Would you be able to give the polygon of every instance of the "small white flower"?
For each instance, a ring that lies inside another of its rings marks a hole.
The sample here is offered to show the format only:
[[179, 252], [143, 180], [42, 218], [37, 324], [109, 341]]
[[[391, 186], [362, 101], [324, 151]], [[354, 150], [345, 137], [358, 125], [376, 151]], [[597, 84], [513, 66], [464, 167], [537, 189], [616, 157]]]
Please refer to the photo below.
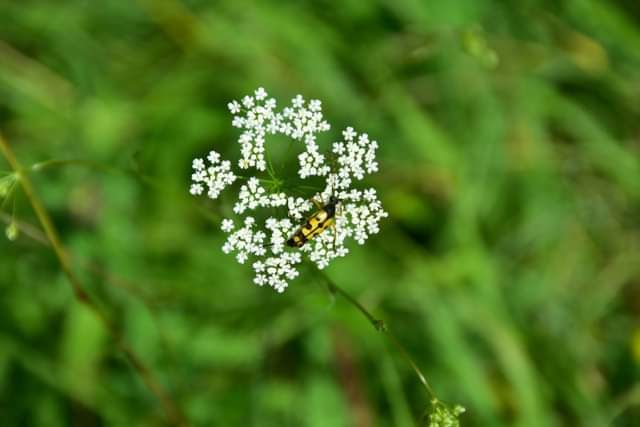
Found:
[[198, 158], [197, 158], [193, 160], [192, 164], [192, 168], [195, 170], [199, 170], [204, 169], [204, 162], [202, 159]]
[[215, 151], [210, 151], [210, 152], [207, 157], [207, 159], [210, 163], [214, 164], [219, 163], [220, 159], [220, 154]]
[[267, 93], [263, 87], [260, 87], [254, 92], [256, 100], [260, 101], [266, 98], [267, 97]]
[[265, 102], [265, 107], [269, 109], [270, 110], [274, 109], [276, 106], [276, 100], [273, 98], [271, 98], [266, 101]]
[[237, 177], [231, 170], [231, 165], [229, 161], [220, 161], [220, 154], [212, 150], [207, 157], [210, 166], [206, 167], [204, 160], [198, 158], [193, 160], [192, 167], [194, 171], [192, 175], [193, 183], [190, 188], [190, 193], [194, 195], [201, 195], [204, 191], [204, 186], [208, 189], [207, 194], [211, 199], [216, 199], [222, 190], [233, 183]]
[[302, 108], [304, 105], [304, 100], [302, 96], [301, 95], [297, 95], [296, 97], [292, 99], [292, 103], [295, 108]]
[[202, 185], [198, 183], [195, 183], [191, 185], [190, 190], [190, 194], [195, 195], [200, 195], [202, 194], [204, 189]]
[[343, 130], [343, 137], [348, 141], [352, 141], [356, 134], [353, 128], [352, 127], [348, 127], [344, 132]]
[[232, 126], [234, 127], [241, 128], [245, 125], [245, 121], [242, 117], [236, 116], [232, 121]]
[[309, 109], [312, 111], [317, 112], [321, 111], [321, 101], [319, 100], [311, 100], [309, 103]]
[[235, 100], [229, 103], [228, 102], [228, 107], [229, 111], [233, 114], [236, 114], [240, 112], [241, 108], [240, 104], [236, 101]]
[[229, 219], [223, 219], [221, 226], [221, 230], [224, 232], [229, 233], [234, 228], [234, 224], [233, 220]]
[[264, 263], [260, 261], [256, 261], [252, 266], [254, 270], [258, 273], [262, 273], [265, 269], [265, 267]]
[[253, 107], [254, 103], [254, 101], [253, 97], [249, 96], [245, 96], [242, 100], [242, 104], [247, 108], [249, 108]]

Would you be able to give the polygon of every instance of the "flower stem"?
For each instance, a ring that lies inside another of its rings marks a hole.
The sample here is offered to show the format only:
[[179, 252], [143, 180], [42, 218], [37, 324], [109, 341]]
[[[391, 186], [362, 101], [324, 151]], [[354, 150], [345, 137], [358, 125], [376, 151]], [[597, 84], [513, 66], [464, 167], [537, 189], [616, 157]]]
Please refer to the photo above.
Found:
[[170, 423], [179, 426], [188, 426], [186, 420], [173, 400], [150, 370], [129, 345], [125, 341], [122, 335], [87, 291], [72, 269], [68, 254], [63, 245], [56, 229], [46, 209], [37, 195], [28, 175], [15, 156], [10, 146], [0, 132], [0, 150], [11, 167], [14, 171], [27, 199], [31, 205], [57, 258], [62, 269], [70, 283], [75, 297], [81, 303], [88, 307], [101, 321], [122, 352], [150, 391], [159, 400]]
[[97, 162], [85, 159], [52, 159], [45, 161], [36, 163], [32, 165], [30, 169], [33, 171], [40, 171], [49, 168], [58, 166], [73, 165], [87, 166], [88, 167], [93, 168], [107, 172], [121, 172], [120, 170], [115, 168], [106, 166]]
[[333, 294], [339, 294], [365, 316], [376, 330], [384, 333], [388, 336], [390, 340], [399, 351], [402, 356], [408, 363], [418, 377], [428, 394], [430, 399], [437, 399], [436, 395], [425, 376], [401, 343], [390, 330], [384, 320], [377, 318], [350, 294], [330, 279], [324, 272], [320, 271], [327, 284], [329, 291]]

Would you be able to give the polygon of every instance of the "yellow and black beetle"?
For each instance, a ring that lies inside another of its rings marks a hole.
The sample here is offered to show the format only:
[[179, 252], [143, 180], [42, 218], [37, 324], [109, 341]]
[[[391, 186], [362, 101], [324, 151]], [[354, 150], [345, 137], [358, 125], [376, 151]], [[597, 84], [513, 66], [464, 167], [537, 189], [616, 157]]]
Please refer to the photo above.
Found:
[[318, 210], [309, 217], [298, 229], [287, 242], [287, 246], [300, 248], [308, 241], [319, 235], [328, 228], [334, 227], [334, 245], [335, 243], [335, 219], [340, 201], [338, 198], [332, 195], [329, 199], [328, 203], [321, 205], [317, 200], [312, 199]]

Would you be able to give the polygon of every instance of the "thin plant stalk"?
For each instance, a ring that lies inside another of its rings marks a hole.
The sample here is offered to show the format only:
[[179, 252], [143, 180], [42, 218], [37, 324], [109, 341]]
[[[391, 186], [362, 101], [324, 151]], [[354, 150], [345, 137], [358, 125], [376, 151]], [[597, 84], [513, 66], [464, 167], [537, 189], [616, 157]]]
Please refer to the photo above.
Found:
[[53, 167], [69, 165], [75, 165], [84, 166], [92, 168], [101, 170], [105, 172], [114, 172], [118, 173], [121, 172], [120, 170], [112, 167], [106, 166], [98, 162], [93, 161], [84, 159], [76, 158], [70, 159], [53, 159], [37, 163], [32, 165], [31, 168], [32, 171], [41, 171]]
[[72, 269], [68, 254], [61, 241], [59, 234], [48, 213], [37, 194], [28, 175], [15, 156], [7, 141], [0, 135], [0, 150], [15, 173], [27, 199], [31, 205], [41, 225], [55, 255], [72, 288], [75, 297], [77, 301], [89, 308], [101, 321], [121, 351], [125, 356], [148, 389], [159, 401], [168, 420], [171, 424], [183, 427], [189, 426], [186, 419], [172, 398], [152, 372], [142, 361], [132, 348], [127, 344], [119, 331], [91, 297], [77, 276]]
[[358, 301], [353, 296], [333, 282], [327, 275], [321, 272], [321, 274], [326, 282], [330, 292], [333, 294], [339, 294], [369, 320], [373, 327], [378, 331], [383, 332], [388, 336], [390, 340], [399, 351], [402, 356], [409, 364], [417, 376], [424, 387], [431, 400], [435, 399], [438, 400], [432, 388], [423, 373], [404, 347], [391, 331], [383, 320], [377, 318]]

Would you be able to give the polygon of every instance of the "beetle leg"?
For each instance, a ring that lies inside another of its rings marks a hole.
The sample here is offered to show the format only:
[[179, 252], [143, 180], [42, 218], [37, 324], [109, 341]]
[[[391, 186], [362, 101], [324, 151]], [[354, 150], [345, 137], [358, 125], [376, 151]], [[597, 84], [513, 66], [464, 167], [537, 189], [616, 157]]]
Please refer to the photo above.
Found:
[[333, 222], [330, 227], [332, 231], [333, 235], [333, 248], [334, 252], [336, 251], [337, 233], [337, 228], [335, 222]]
[[323, 209], [323, 205], [322, 205], [321, 201], [319, 201], [314, 197], [313, 197], [309, 200], [311, 200], [315, 207], [319, 210]]

